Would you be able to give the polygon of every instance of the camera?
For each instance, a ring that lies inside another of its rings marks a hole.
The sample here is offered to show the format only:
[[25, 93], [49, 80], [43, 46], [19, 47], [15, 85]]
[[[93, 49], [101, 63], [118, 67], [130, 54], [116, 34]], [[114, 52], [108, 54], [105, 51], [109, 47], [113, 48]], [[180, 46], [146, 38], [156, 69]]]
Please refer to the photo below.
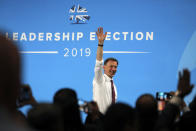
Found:
[[20, 93], [20, 95], [18, 99], [20, 100], [18, 101], [22, 101], [20, 102], [25, 101], [30, 99], [29, 93], [29, 90], [26, 88], [21, 88]]
[[156, 95], [156, 99], [162, 101], [167, 101], [171, 99], [172, 97], [172, 95], [170, 93], [166, 92], [157, 92]]
[[160, 111], [164, 110], [165, 106], [170, 99], [172, 98], [172, 95], [170, 93], [166, 92], [157, 92], [156, 95], [156, 99], [158, 103], [157, 102], [158, 106], [158, 111]]
[[78, 100], [79, 110], [85, 112], [86, 113], [90, 113], [91, 111], [89, 104], [89, 102], [82, 100]]
[[20, 107], [20, 103], [22, 103], [22, 102], [30, 100], [29, 88], [24, 87], [29, 85], [22, 85], [22, 87], [20, 89], [19, 97], [17, 98], [16, 103], [17, 107]]

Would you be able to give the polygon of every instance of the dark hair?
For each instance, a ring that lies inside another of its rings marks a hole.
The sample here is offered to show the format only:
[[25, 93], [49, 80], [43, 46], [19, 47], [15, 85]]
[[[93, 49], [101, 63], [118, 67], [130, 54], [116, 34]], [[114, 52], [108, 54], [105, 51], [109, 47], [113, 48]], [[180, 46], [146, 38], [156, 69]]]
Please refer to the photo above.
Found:
[[0, 33], [0, 63], [1, 61], [0, 68], [0, 105], [2, 105], [6, 107], [9, 111], [14, 112], [16, 111], [16, 100], [19, 94], [19, 91], [21, 83], [21, 60], [18, 48], [13, 41], [9, 40], [4, 36]]
[[77, 95], [75, 91], [70, 88], [62, 88], [58, 90], [55, 94], [53, 99], [54, 103], [59, 102], [62, 100], [63, 103], [64, 101], [64, 99], [69, 98], [67, 97], [72, 98], [77, 102]]
[[61, 109], [59, 107], [52, 104], [45, 103], [41, 103], [31, 108], [28, 112], [27, 119], [30, 126], [31, 127], [34, 129], [45, 131], [55, 131], [62, 130], [64, 126], [63, 123], [63, 119]]
[[124, 131], [122, 130], [126, 128], [127, 127], [131, 127], [128, 129], [134, 129], [135, 125], [134, 122], [135, 124], [135, 110], [130, 106], [124, 103], [115, 103], [117, 104], [113, 104], [108, 108], [104, 117], [103, 123], [104, 129], [104, 131]]
[[105, 65], [109, 62], [107, 61], [116, 61], [118, 66], [118, 60], [116, 58], [110, 57], [111, 58], [107, 58], [104, 62], [104, 66]]
[[63, 115], [64, 126], [64, 130], [71, 131], [83, 131], [83, 125], [81, 119], [79, 108], [78, 102], [77, 99], [77, 94], [74, 89], [68, 88], [63, 88], [59, 90], [55, 93], [55, 94], [53, 98], [53, 103], [61, 108]]
[[152, 117], [152, 116], [157, 114], [158, 113], [157, 108], [157, 102], [155, 98], [150, 94], [144, 94], [142, 95], [137, 99], [136, 104], [136, 111], [140, 113], [138, 114], [144, 115], [150, 116], [149, 115]]
[[153, 95], [149, 94], [144, 94], [142, 95], [137, 99], [136, 104], [136, 109], [135, 107], [136, 111], [137, 125], [138, 131], [153, 130], [155, 124], [158, 117], [157, 102]]

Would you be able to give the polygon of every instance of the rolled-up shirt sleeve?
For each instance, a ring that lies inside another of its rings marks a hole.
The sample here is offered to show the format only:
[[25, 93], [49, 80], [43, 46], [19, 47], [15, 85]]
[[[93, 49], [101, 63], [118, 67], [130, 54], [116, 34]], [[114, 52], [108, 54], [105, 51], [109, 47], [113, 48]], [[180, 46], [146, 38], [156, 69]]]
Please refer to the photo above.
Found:
[[103, 71], [102, 73], [103, 65], [103, 60], [101, 61], [96, 60], [95, 69], [94, 68], [95, 73], [94, 80], [99, 83], [103, 81]]

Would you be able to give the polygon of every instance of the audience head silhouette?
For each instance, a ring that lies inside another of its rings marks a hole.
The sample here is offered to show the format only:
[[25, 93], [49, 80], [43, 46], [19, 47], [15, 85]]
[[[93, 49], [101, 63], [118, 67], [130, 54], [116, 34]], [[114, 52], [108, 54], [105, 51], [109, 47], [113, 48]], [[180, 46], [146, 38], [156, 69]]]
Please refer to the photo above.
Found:
[[150, 94], [144, 94], [142, 95], [137, 99], [136, 104], [137, 123], [138, 130], [141, 131], [149, 130], [153, 130], [155, 123], [158, 117], [157, 102], [155, 98]]
[[112, 105], [111, 105], [106, 112], [106, 113], [104, 117], [104, 130], [107, 131], [130, 131], [128, 130], [134, 131], [135, 129], [135, 110], [130, 106], [126, 104], [122, 103], [117, 103]]
[[13, 41], [7, 39], [3, 36], [0, 34], [0, 75], [0, 105], [8, 109], [8, 111], [13, 112], [15, 112], [16, 108], [16, 100], [18, 96], [21, 83], [20, 78], [20, 56], [17, 48]]
[[63, 131], [64, 129], [62, 116], [61, 111], [59, 107], [54, 105], [45, 103], [43, 103], [36, 105], [36, 106], [29, 110], [27, 118], [29, 124], [31, 128], [41, 131]]
[[53, 100], [54, 104], [59, 106], [62, 110], [64, 122], [65, 130], [73, 131], [74, 130], [83, 130], [83, 127], [80, 115], [80, 113], [77, 99], [77, 95], [75, 91], [69, 88], [63, 88], [59, 90], [55, 93]]

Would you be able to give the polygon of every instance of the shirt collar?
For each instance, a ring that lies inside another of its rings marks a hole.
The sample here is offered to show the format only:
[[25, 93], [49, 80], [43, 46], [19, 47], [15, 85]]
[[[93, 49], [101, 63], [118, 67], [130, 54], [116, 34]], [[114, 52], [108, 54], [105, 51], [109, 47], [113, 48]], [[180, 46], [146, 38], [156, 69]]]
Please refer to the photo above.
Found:
[[114, 80], [105, 74], [104, 75], [106, 79], [106, 81], [109, 81]]

